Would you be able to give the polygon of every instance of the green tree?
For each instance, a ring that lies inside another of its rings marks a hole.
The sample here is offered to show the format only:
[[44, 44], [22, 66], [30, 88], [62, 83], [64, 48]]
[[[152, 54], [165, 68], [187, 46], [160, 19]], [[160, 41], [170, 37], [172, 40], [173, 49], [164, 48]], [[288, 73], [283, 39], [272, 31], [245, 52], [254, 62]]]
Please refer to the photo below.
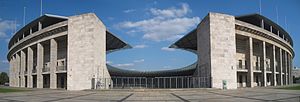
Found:
[[3, 85], [5, 83], [9, 82], [9, 78], [6, 72], [1, 72], [0, 77], [0, 84]]

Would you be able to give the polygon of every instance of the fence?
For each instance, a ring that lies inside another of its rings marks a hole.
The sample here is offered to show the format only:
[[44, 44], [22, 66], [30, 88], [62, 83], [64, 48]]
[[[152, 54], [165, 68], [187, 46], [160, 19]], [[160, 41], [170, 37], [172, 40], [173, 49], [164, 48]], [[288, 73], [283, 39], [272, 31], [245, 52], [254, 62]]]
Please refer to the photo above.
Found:
[[111, 80], [110, 88], [116, 89], [141, 88], [203, 88], [210, 87], [210, 77], [198, 77], [184, 76], [181, 76], [177, 77], [156, 77], [152, 78], [144, 77], [112, 77]]

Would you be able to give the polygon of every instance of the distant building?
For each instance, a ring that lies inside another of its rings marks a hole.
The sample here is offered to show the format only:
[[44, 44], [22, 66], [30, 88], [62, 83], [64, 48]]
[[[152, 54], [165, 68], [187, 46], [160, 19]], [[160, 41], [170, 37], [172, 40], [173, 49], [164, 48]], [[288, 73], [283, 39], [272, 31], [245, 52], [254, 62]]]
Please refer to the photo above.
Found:
[[292, 76], [295, 77], [300, 77], [300, 67], [294, 67], [294, 69], [292, 69]]
[[294, 69], [292, 69], [292, 74], [293, 82], [296, 83], [300, 83], [300, 67], [294, 67]]

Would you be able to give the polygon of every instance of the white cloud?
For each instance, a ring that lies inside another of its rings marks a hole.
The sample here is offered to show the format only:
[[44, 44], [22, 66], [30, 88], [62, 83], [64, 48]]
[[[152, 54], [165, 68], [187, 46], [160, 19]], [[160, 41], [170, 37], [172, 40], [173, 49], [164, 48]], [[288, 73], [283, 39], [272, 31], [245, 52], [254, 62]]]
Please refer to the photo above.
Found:
[[5, 63], [9, 63], [8, 60], [3, 60], [0, 62]]
[[132, 47], [134, 48], [144, 48], [149, 47], [147, 45], [143, 44], [139, 45], [136, 45]]
[[129, 70], [137, 70], [133, 68], [132, 68]]
[[128, 9], [123, 11], [125, 13], [130, 13], [136, 11], [135, 9]]
[[5, 39], [6, 42], [9, 43], [10, 39], [11, 38], [9, 38]]
[[161, 50], [166, 51], [175, 51], [175, 49], [174, 48], [162, 47]]
[[155, 41], [172, 41], [177, 39], [181, 37], [186, 33], [193, 28], [200, 22], [200, 18], [198, 17], [187, 17], [188, 12], [192, 12], [187, 4], [183, 4], [182, 3], [181, 8], [176, 8], [174, 7], [166, 9], [162, 9], [152, 8], [150, 9], [150, 13], [153, 17], [149, 19], [142, 20], [134, 22], [132, 21], [127, 21], [119, 23], [117, 27], [128, 29], [131, 31], [140, 32], [144, 34], [143, 37], [145, 39]]
[[132, 63], [125, 63], [123, 64], [116, 64], [113, 66], [120, 67], [130, 67], [135, 65]]
[[140, 63], [146, 61], [143, 59], [138, 59], [140, 60], [135, 60], [132, 62], [136, 63]]
[[114, 20], [116, 18], [113, 17], [109, 17], [106, 19], [110, 20]]
[[2, 20], [0, 17], [0, 38], [3, 38], [8, 37], [7, 31], [11, 30], [12, 31], [15, 27], [15, 22], [14, 21], [6, 20]]
[[174, 7], [166, 9], [162, 9], [152, 8], [150, 10], [151, 14], [152, 14], [158, 17], [164, 17], [162, 18], [173, 17], [181, 17], [185, 16], [188, 12], [191, 12], [190, 8], [189, 10], [189, 5], [184, 3], [183, 3], [179, 9]]
[[163, 69], [170, 69], [172, 67], [168, 65], [167, 66], [163, 66]]
[[112, 64], [114, 62], [110, 61], [106, 61], [106, 64]]

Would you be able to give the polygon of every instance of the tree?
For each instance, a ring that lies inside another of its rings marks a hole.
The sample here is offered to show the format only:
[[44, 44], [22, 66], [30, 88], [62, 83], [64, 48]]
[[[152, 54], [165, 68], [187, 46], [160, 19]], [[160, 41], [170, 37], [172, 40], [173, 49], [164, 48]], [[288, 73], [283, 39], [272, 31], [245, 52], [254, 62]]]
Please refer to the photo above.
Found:
[[2, 85], [8, 82], [9, 82], [9, 78], [6, 72], [1, 72], [0, 77], [0, 84]]

